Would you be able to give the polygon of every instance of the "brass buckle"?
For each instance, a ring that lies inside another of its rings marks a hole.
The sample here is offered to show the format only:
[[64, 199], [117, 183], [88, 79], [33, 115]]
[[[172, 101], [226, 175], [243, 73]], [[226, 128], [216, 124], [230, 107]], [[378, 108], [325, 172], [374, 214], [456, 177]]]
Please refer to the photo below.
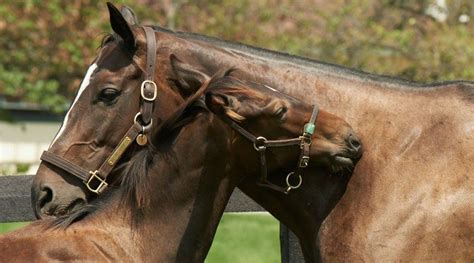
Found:
[[[157, 86], [155, 82], [151, 80], [144, 80], [141, 85], [141, 97], [145, 100], [151, 102], [152, 102], [156, 99], [157, 95]], [[146, 84], [150, 84], [152, 85], [154, 89], [153, 96], [150, 98], [145, 96], [145, 94], [144, 89]]]
[[[91, 175], [86, 184], [87, 188], [92, 192], [98, 194], [100, 194], [108, 185], [105, 180], [98, 176], [98, 170], [94, 170], [96, 171], [90, 171], [89, 174]], [[94, 188], [89, 184], [95, 179], [99, 182], [96, 188]]]

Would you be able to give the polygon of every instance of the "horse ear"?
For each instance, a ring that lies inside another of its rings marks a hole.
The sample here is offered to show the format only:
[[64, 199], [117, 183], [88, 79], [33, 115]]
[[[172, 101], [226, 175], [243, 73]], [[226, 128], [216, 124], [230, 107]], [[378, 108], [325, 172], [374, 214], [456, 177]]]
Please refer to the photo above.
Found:
[[185, 63], [180, 60], [173, 54], [170, 55], [170, 60], [173, 72], [175, 76], [175, 80], [181, 89], [180, 92], [184, 93], [185, 95], [189, 95], [193, 93], [200, 88], [203, 83], [210, 78], [206, 73], [202, 70], [197, 69], [190, 65]]
[[129, 7], [124, 5], [124, 6], [121, 7], [120, 11], [123, 17], [127, 22], [129, 25], [133, 26], [138, 25], [138, 20], [136, 15], [134, 11]]
[[135, 49], [135, 37], [131, 28], [129, 24], [122, 14], [114, 5], [109, 2], [107, 2], [108, 9], [109, 11], [110, 23], [112, 28], [115, 33], [123, 39], [125, 45], [128, 49], [133, 50]]

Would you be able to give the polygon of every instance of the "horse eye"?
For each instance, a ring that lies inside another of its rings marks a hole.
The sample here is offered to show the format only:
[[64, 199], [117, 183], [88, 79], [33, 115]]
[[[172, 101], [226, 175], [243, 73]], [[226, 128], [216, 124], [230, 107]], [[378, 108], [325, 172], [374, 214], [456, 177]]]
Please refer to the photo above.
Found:
[[100, 93], [98, 99], [103, 102], [109, 104], [114, 103], [119, 95], [120, 95], [120, 91], [114, 88], [104, 88]]
[[285, 114], [288, 110], [288, 108], [284, 106], [279, 108], [278, 108], [276, 112], [274, 113], [277, 118], [282, 119], [284, 119], [282, 118], [286, 115]]

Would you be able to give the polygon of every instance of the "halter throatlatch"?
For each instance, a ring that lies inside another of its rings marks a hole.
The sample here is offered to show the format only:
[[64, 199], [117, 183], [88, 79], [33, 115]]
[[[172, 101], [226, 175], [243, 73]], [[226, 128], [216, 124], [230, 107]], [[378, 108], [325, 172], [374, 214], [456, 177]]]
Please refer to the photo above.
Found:
[[[246, 138], [252, 142], [255, 150], [259, 153], [260, 169], [260, 177], [257, 183], [258, 185], [278, 191], [287, 194], [293, 189], [296, 189], [300, 187], [302, 183], [302, 171], [309, 165], [310, 155], [309, 157], [311, 143], [311, 139], [315, 129], [315, 122], [319, 111], [318, 107], [314, 105], [309, 122], [304, 125], [303, 134], [297, 138], [278, 140], [268, 140], [264, 137], [260, 136], [258, 138], [230, 119], [228, 121], [231, 127], [233, 128]], [[272, 147], [281, 147], [292, 146], [295, 145], [299, 145], [301, 150], [300, 156], [296, 167], [294, 171], [289, 173], [286, 177], [286, 181], [287, 187], [282, 187], [274, 184], [268, 180], [267, 164], [266, 159], [266, 149]], [[292, 177], [296, 177], [298, 181], [294, 184], [292, 184]]]
[[150, 130], [152, 126], [152, 115], [154, 107], [154, 102], [157, 96], [157, 86], [153, 79], [155, 70], [156, 56], [156, 44], [155, 33], [153, 29], [149, 27], [143, 27], [145, 32], [147, 48], [146, 66], [145, 73], [145, 78], [140, 87], [140, 110], [135, 116], [132, 125], [112, 152], [99, 168], [94, 171], [85, 169], [80, 166], [68, 160], [49, 151], [44, 151], [40, 159], [61, 169], [75, 176], [84, 182], [88, 190], [98, 195], [107, 188], [108, 184], [106, 181], [107, 177], [116, 165], [121, 157], [132, 144], [135, 141], [138, 145], [143, 146], [148, 143], [148, 139], [147, 134]]

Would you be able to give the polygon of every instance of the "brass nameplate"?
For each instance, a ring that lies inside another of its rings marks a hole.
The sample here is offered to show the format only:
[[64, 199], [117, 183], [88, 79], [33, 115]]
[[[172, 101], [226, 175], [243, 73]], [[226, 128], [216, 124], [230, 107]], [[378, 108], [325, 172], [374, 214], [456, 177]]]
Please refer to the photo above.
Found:
[[112, 166], [116, 164], [116, 162], [117, 162], [128, 147], [131, 144], [132, 140], [127, 136], [128, 137], [124, 137], [123, 139], [118, 146], [117, 146], [112, 154], [108, 159], [108, 164]]

